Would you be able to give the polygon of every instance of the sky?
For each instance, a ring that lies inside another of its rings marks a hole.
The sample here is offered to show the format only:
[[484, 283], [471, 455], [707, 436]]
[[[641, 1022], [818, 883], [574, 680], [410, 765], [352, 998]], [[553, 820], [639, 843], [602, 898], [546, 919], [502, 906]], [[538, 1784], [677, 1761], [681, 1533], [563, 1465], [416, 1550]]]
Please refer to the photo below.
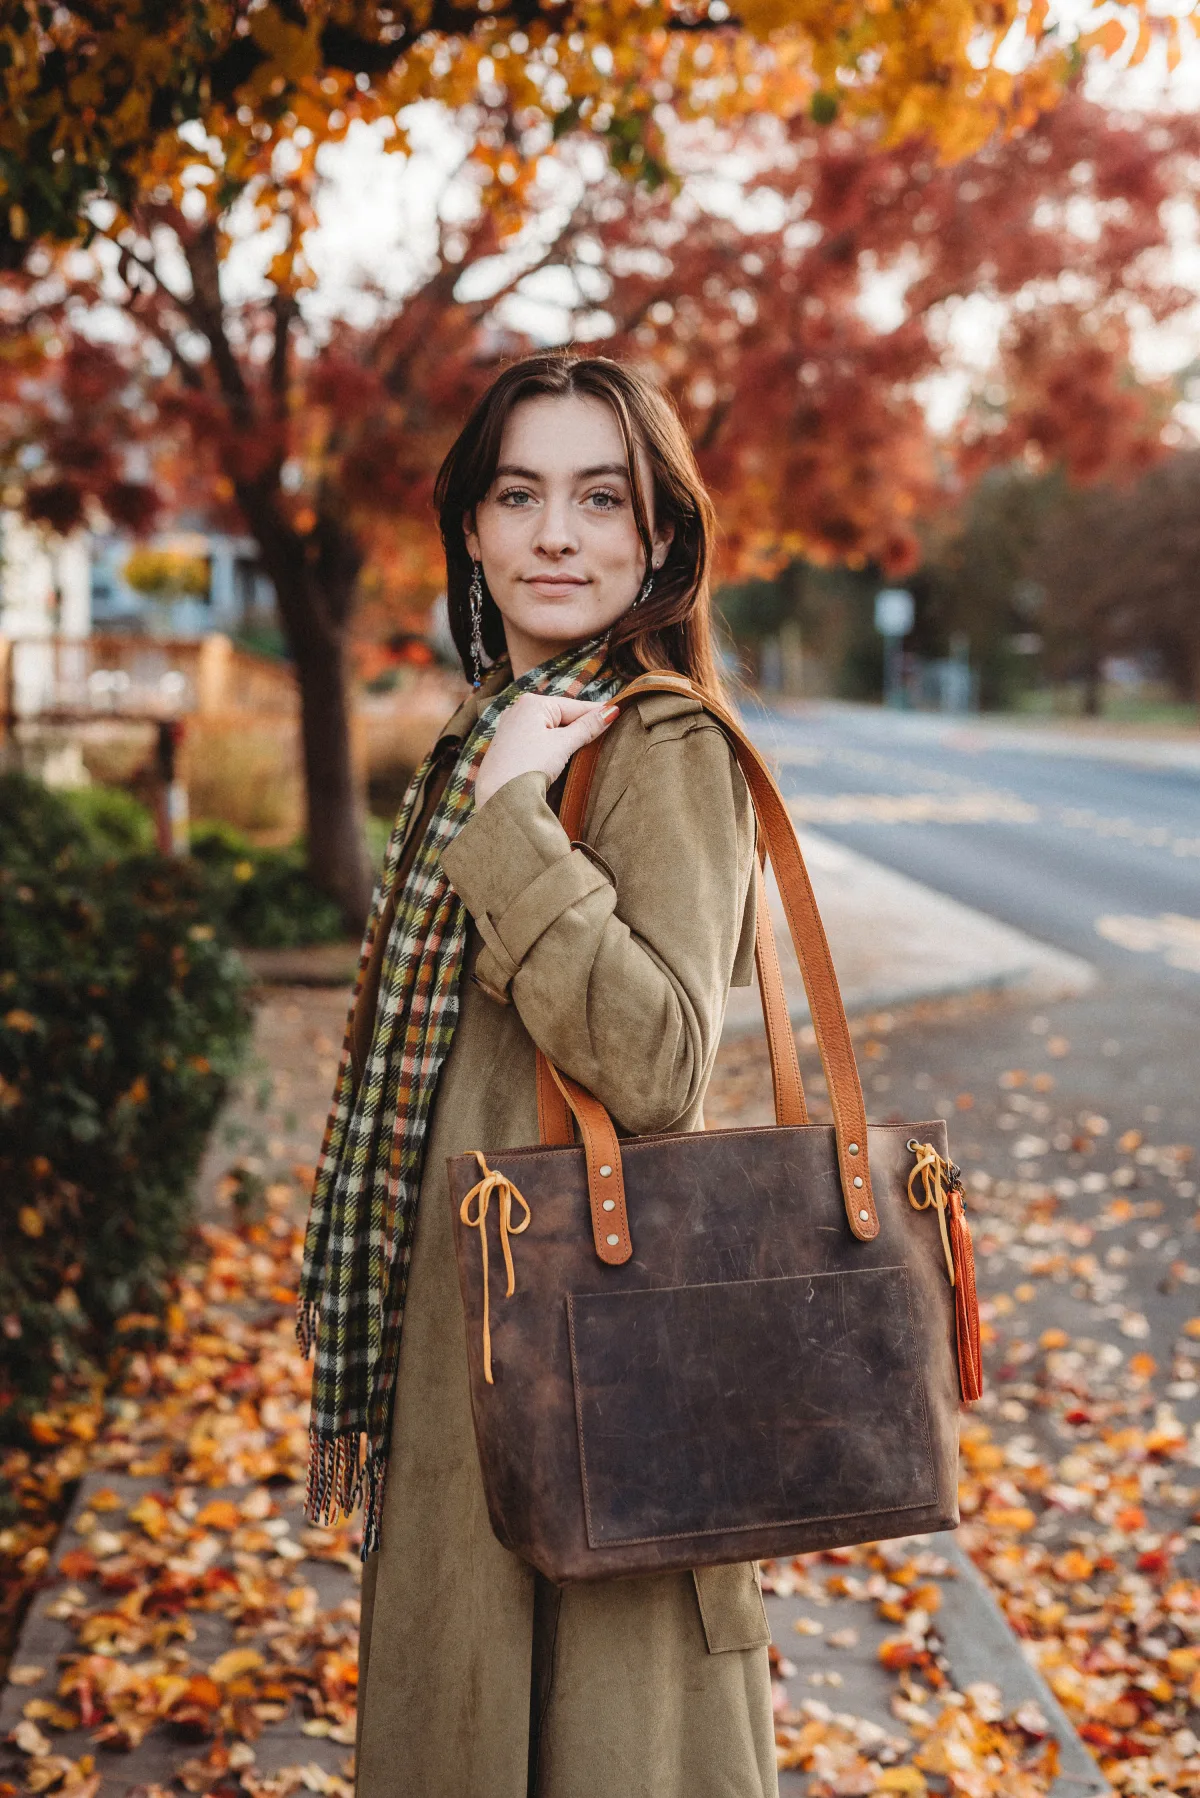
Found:
[[[342, 144], [325, 146], [318, 161], [326, 183], [318, 203], [319, 227], [309, 235], [307, 250], [319, 282], [307, 302], [314, 319], [342, 314], [366, 324], [377, 303], [362, 291], [365, 280], [395, 296], [410, 288], [431, 254], [437, 206], [460, 217], [471, 202], [454, 178], [464, 147], [452, 122], [434, 105], [419, 105], [404, 116], [414, 150], [409, 157], [387, 153], [380, 130], [356, 125]], [[945, 318], [953, 366], [926, 386], [923, 396], [934, 429], [949, 428], [980, 372], [988, 366], [1004, 316], [999, 305], [977, 297], [958, 303]], [[1150, 111], [1164, 105], [1185, 110], [1200, 107], [1200, 45], [1193, 45], [1172, 75], [1159, 47], [1134, 71], [1096, 60], [1088, 72], [1088, 94], [1123, 110]], [[1170, 220], [1174, 242], [1172, 276], [1198, 295], [1192, 314], [1169, 329], [1144, 330], [1134, 345], [1138, 366], [1151, 379], [1200, 361], [1200, 248], [1195, 207], [1179, 204]], [[566, 326], [561, 294], [551, 275], [542, 279], [536, 295], [512, 304], [512, 323], [549, 341], [561, 340]], [[230, 271], [235, 286], [254, 287], [269, 257], [268, 244], [249, 242]], [[895, 284], [882, 279], [864, 291], [863, 306], [884, 326], [898, 314]], [[1200, 385], [1195, 400], [1182, 404], [1178, 419], [1188, 435], [1200, 438]], [[739, 204], [736, 183], [717, 180], [707, 196], [735, 213]], [[1090, 10], [1087, 0], [1061, 0], [1054, 10], [1068, 28]]]

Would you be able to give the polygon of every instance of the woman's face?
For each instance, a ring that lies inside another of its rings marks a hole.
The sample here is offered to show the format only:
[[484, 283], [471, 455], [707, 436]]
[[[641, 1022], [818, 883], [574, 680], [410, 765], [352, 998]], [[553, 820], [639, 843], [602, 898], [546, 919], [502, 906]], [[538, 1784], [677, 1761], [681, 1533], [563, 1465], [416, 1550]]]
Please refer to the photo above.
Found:
[[[519, 676], [569, 646], [604, 632], [631, 606], [641, 590], [646, 574], [644, 551], [637, 532], [623, 439], [615, 414], [603, 400], [588, 396], [535, 396], [517, 403], [506, 421], [495, 478], [464, 527], [469, 554], [481, 562], [487, 587], [501, 613], [514, 676]], [[651, 472], [644, 450], [637, 452], [638, 477], [654, 544], [654, 563], [660, 566], [671, 540], [671, 528], [655, 529]]]

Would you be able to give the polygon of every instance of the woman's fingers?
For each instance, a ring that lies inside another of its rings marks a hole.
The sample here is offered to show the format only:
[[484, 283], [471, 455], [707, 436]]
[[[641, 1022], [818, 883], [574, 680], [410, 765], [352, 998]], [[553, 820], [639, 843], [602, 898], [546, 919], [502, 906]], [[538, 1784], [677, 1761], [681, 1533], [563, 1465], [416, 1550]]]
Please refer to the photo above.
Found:
[[604, 703], [590, 702], [564, 696], [546, 696], [526, 695], [520, 703], [537, 705], [543, 708], [547, 716], [547, 721], [556, 726], [566, 725], [604, 710]]
[[614, 705], [548, 696], [527, 695], [518, 700], [500, 720], [477, 777], [475, 797], [478, 807], [500, 786], [526, 772], [543, 772], [552, 780], [558, 776], [577, 749], [601, 734], [615, 718], [619, 708]]
[[[619, 709], [616, 705], [593, 704], [585, 712], [561, 727], [554, 733], [563, 752], [562, 766], [580, 748], [603, 733], [617, 716]], [[567, 702], [577, 706], [579, 701]]]

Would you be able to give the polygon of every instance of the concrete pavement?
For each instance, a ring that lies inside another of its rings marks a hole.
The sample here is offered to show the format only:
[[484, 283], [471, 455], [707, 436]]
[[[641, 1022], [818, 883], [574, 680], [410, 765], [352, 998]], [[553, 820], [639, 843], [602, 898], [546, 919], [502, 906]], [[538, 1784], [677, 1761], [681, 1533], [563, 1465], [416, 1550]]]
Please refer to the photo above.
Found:
[[[1084, 993], [1094, 983], [1094, 970], [1082, 958], [1054, 948], [813, 831], [802, 828], [800, 838], [847, 1009], [856, 1013], [977, 990], [1013, 990], [1046, 999]], [[809, 1016], [802, 978], [774, 880], [770, 884], [771, 910], [793, 1023], [803, 1023]], [[748, 1034], [762, 1025], [757, 989], [734, 989], [726, 1011], [726, 1038]]]

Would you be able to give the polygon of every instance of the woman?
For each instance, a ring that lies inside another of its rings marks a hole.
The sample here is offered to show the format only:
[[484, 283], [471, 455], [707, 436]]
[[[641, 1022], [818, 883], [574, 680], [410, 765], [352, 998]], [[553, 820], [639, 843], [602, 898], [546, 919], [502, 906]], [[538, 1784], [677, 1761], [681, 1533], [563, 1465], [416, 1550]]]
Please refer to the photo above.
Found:
[[[558, 1589], [499, 1544], [489, 1525], [475, 1445], [446, 1177], [447, 1156], [537, 1142], [534, 1044], [601, 1100], [624, 1132], [698, 1129], [730, 984], [750, 979], [754, 939], [752, 806], [724, 736], [696, 700], [650, 695], [618, 711], [605, 702], [643, 668], [673, 668], [715, 695], [708, 589], [712, 512], [681, 422], [657, 391], [620, 363], [549, 354], [509, 367], [479, 402], [441, 469], [437, 486], [453, 634], [474, 687], [415, 781], [393, 834], [367, 942], [310, 1218], [301, 1297], [302, 1339], [316, 1344], [310, 1510], [328, 1520], [363, 1495], [366, 1504], [357, 1787], [361, 1798], [754, 1798], [777, 1791], [763, 1603], [752, 1564]], [[552, 806], [573, 751], [608, 728], [580, 844], [568, 841]]]

